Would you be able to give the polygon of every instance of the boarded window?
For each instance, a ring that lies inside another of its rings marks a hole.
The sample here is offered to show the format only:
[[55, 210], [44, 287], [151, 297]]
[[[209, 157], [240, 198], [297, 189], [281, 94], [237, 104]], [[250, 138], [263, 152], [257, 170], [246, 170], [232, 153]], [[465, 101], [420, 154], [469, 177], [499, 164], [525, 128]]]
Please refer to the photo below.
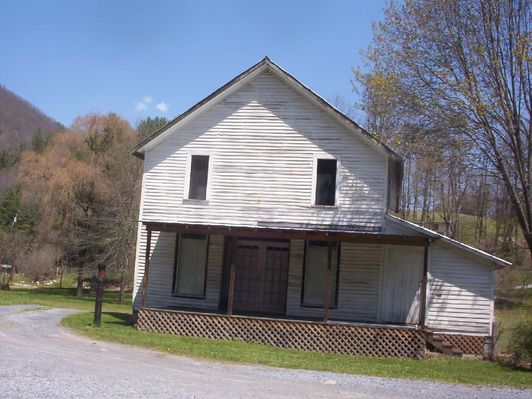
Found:
[[206, 200], [208, 176], [209, 156], [199, 155], [191, 155], [190, 179], [189, 194], [189, 199]]
[[335, 205], [336, 183], [337, 165], [337, 161], [333, 159], [318, 159], [317, 162], [316, 191], [315, 205], [326, 205], [333, 206]]
[[[302, 302], [304, 306], [312, 306], [321, 307], [324, 305], [326, 277], [326, 273], [328, 260], [328, 243], [321, 241], [308, 241], [306, 244], [306, 249], [304, 271], [304, 286]], [[329, 294], [329, 306], [336, 306], [336, 298], [338, 271], [338, 242], [331, 242], [331, 264]]]
[[208, 236], [182, 235], [177, 237], [178, 241], [176, 257], [176, 264], [174, 289], [174, 293], [181, 296], [198, 297], [204, 297], [205, 293], [206, 264], [207, 258]]

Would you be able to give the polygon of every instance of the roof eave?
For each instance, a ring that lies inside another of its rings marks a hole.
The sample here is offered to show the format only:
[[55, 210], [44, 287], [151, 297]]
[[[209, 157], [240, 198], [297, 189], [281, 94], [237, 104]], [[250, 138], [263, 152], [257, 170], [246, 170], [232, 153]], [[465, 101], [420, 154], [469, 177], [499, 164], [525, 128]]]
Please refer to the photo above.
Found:
[[261, 61], [257, 63], [240, 74], [191, 107], [187, 110], [159, 129], [146, 137], [133, 146], [129, 151], [129, 153], [138, 157], [145, 152], [141, 151], [147, 144], [176, 124], [215, 98], [227, 89], [243, 79], [247, 76], [271, 62], [268, 57], [264, 57]]
[[305, 92], [325, 109], [332, 113], [350, 127], [358, 130], [369, 140], [386, 153], [390, 157], [402, 161], [402, 157], [381, 141], [376, 137], [367, 131], [320, 96], [302, 83], [296, 78], [276, 64], [269, 57], [264, 57], [261, 61], [246, 70], [197, 103], [164, 126], [140, 141], [128, 151], [129, 153], [144, 160], [144, 147], [162, 134], [198, 109], [205, 105], [238, 82], [260, 69], [267, 67], [277, 72], [279, 76], [289, 79], [302, 90]]
[[461, 242], [450, 238], [446, 236], [424, 227], [390, 214], [386, 214], [385, 217], [392, 221], [412, 229], [422, 234], [429, 236], [435, 240], [439, 239], [446, 243], [454, 246], [474, 255], [494, 263], [497, 268], [507, 267], [512, 265], [512, 263]]

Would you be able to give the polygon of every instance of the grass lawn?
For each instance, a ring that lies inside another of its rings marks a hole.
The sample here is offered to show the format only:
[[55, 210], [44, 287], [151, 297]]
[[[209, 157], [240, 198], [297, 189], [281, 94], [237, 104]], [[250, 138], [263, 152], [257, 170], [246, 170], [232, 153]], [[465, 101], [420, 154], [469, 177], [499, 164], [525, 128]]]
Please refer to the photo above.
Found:
[[[200, 338], [183, 337], [137, 331], [128, 323], [131, 313], [130, 296], [127, 297], [128, 304], [118, 304], [118, 292], [106, 292], [103, 309], [102, 328], [97, 328], [92, 325], [92, 313], [82, 313], [69, 316], [62, 321], [63, 325], [85, 336], [95, 339], [139, 346], [174, 354], [231, 362], [257, 364], [281, 367], [398, 378], [415, 379], [453, 383], [485, 385], [510, 386], [525, 388], [532, 388], [532, 372], [483, 361], [467, 359], [445, 358], [422, 360], [387, 358], [376, 358], [319, 353], [275, 348], [270, 346], [232, 341], [218, 341]], [[87, 295], [81, 298], [74, 297], [74, 288], [39, 288], [37, 289], [16, 289], [9, 291], [0, 291], [0, 305], [35, 304], [46, 306], [73, 308], [92, 312], [94, 305], [94, 297]]]
[[[0, 306], [7, 305], [33, 304], [52, 307], [56, 307], [71, 308], [90, 311], [94, 311], [95, 295], [85, 292], [81, 298], [75, 297], [75, 288], [39, 288], [25, 289], [13, 288], [8, 291], [0, 291]], [[126, 293], [126, 300], [122, 305], [118, 301], [119, 291], [106, 291], [104, 297], [104, 306], [107, 311], [121, 312], [125, 313], [127, 312], [131, 313], [131, 293]]]

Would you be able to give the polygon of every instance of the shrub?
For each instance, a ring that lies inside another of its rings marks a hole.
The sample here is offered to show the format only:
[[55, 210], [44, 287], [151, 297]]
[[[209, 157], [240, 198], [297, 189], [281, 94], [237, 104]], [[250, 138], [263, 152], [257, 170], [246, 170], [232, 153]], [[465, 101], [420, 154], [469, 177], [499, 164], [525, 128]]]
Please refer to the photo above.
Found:
[[532, 321], [524, 321], [514, 326], [511, 331], [509, 346], [509, 351], [515, 361], [525, 361], [527, 362], [532, 361]]

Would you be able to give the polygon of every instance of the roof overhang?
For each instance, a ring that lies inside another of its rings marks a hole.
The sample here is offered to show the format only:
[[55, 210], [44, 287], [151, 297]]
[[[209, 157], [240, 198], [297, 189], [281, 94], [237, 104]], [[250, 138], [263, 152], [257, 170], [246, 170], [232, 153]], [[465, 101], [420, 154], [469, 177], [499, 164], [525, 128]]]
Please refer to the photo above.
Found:
[[144, 158], [144, 153], [166, 139], [167, 136], [184, 124], [193, 119], [200, 113], [205, 111], [231, 94], [247, 83], [254, 77], [263, 72], [269, 70], [286, 83], [319, 107], [334, 119], [341, 123], [360, 137], [368, 144], [387, 156], [402, 162], [401, 156], [396, 153], [377, 138], [362, 128], [355, 122], [283, 69], [267, 57], [266, 57], [224, 85], [158, 130], [137, 143], [129, 152], [137, 157]]
[[222, 225], [192, 224], [171, 223], [142, 221], [147, 231], [158, 231], [171, 232], [185, 234], [215, 234], [227, 236], [234, 236], [251, 238], [272, 239], [284, 239], [289, 240], [294, 239], [324, 241], [337, 241], [364, 244], [379, 244], [417, 246], [427, 247], [430, 243], [431, 237], [385, 234], [377, 232], [352, 232], [332, 230], [316, 230], [281, 228], [249, 227]]
[[430, 238], [434, 240], [439, 240], [451, 246], [493, 263], [499, 268], [513, 265], [510, 262], [468, 245], [426, 228], [393, 215], [386, 214], [385, 219], [390, 222], [395, 223], [401, 226], [405, 227]]

